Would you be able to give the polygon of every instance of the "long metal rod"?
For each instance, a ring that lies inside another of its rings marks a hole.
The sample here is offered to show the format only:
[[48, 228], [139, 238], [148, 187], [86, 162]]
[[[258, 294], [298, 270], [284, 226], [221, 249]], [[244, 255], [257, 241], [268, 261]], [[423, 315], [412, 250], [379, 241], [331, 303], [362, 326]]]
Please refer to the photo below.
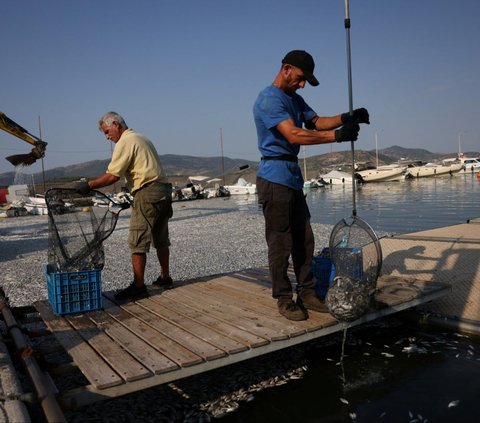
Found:
[[[349, 112], [351, 116], [353, 113], [353, 100], [352, 77], [351, 54], [350, 35], [350, 31], [351, 23], [350, 19], [349, 0], [345, 0], [345, 15], [344, 24], [346, 32], [347, 65], [348, 75], [348, 83], [349, 105]], [[352, 179], [352, 217], [356, 217], [356, 197], [355, 193], [356, 189], [355, 176], [355, 160], [354, 141], [351, 141]]]

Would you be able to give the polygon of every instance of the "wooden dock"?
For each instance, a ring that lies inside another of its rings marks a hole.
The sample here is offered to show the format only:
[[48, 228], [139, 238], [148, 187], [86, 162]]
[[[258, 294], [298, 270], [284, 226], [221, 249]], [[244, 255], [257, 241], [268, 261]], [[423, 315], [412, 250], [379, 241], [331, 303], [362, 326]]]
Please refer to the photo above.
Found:
[[[134, 302], [116, 303], [111, 292], [104, 293], [103, 310], [88, 313], [61, 317], [54, 315], [48, 301], [36, 302], [35, 306], [47, 326], [88, 381], [87, 385], [59, 393], [58, 399], [63, 408], [73, 408], [104, 399], [112, 398], [232, 364], [344, 330], [347, 324], [339, 322], [329, 314], [310, 312], [308, 321], [292, 322], [279, 315], [276, 304], [271, 295], [268, 271], [262, 268], [205, 278], [179, 284], [173, 289], [165, 290], [150, 288], [149, 297]], [[450, 292], [450, 285], [446, 283], [393, 276], [383, 276], [378, 280], [377, 306], [348, 326], [354, 326], [440, 298]]]

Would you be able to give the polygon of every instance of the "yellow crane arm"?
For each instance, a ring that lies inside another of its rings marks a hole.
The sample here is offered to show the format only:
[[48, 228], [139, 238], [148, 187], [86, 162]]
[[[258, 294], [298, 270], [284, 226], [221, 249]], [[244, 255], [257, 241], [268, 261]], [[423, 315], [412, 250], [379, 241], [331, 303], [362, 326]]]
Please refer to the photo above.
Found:
[[44, 157], [47, 143], [41, 140], [37, 137], [31, 134], [25, 129], [9, 118], [2, 112], [0, 112], [0, 129], [1, 129], [13, 135], [34, 146], [33, 150], [28, 154], [15, 155], [5, 158], [15, 166], [22, 164], [27, 165], [33, 164], [36, 160]]

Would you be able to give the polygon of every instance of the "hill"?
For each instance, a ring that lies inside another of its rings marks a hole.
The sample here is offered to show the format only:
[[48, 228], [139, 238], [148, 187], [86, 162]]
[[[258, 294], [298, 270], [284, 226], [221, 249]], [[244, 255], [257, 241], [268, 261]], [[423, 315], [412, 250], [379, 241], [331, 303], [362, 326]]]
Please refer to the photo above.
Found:
[[[215, 177], [223, 174], [221, 157], [200, 157], [177, 155], [160, 155], [161, 161], [170, 180], [177, 180], [182, 184], [188, 176], [197, 175], [203, 175]], [[68, 182], [85, 178], [92, 178], [103, 174], [106, 170], [110, 160], [96, 160], [68, 166], [55, 168], [45, 171], [45, 182]], [[255, 166], [258, 162], [227, 158], [223, 158], [223, 166], [226, 174], [234, 173], [239, 167], [246, 164]], [[0, 186], [7, 186], [13, 183], [15, 176], [14, 171], [0, 174]], [[37, 173], [32, 176], [36, 183], [43, 180], [41, 173]]]

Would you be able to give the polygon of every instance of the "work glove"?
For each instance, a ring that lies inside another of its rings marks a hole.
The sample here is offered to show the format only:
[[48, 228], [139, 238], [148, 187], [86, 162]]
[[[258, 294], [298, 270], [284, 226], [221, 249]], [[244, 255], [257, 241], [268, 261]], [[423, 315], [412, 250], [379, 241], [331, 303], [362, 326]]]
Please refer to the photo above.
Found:
[[79, 182], [74, 188], [76, 193], [80, 195], [84, 196], [88, 195], [91, 191], [91, 189], [86, 181], [81, 181], [83, 182]]
[[370, 124], [369, 115], [368, 110], [364, 108], [361, 108], [353, 110], [352, 115], [348, 112], [341, 115], [341, 119], [343, 124], [345, 124], [351, 121], [355, 123], [361, 124], [362, 123]]
[[335, 139], [337, 142], [350, 141], [356, 141], [358, 137], [358, 133], [360, 129], [360, 128], [358, 123], [351, 122], [347, 122], [340, 128], [335, 131]]

